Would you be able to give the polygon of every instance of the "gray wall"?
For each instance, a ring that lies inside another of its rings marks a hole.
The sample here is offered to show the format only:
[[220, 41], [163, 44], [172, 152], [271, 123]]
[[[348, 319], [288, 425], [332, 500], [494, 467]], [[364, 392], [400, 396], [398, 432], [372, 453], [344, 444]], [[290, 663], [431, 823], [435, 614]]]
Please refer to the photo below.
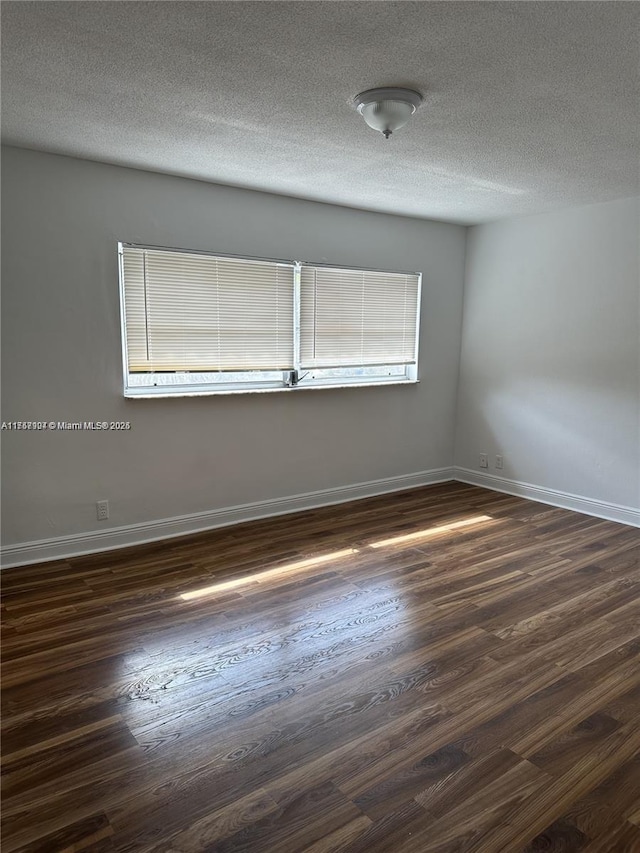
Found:
[[640, 504], [639, 253], [639, 199], [630, 199], [472, 227], [467, 242], [463, 335], [457, 418], [456, 466], [477, 470], [479, 452], [492, 453], [490, 473], [496, 473], [493, 454], [504, 454], [504, 477], [589, 498], [637, 508]]
[[[449, 466], [452, 462], [463, 287], [465, 232], [464, 227], [372, 213], [16, 149], [3, 150], [3, 420], [132, 421], [131, 432], [3, 432], [3, 540], [7, 545], [165, 518]], [[259, 256], [294, 258], [423, 272], [420, 379], [418, 386], [155, 400], [124, 400], [122, 382], [116, 244], [118, 240]], [[110, 499], [111, 521], [98, 525], [95, 519], [95, 500]]]

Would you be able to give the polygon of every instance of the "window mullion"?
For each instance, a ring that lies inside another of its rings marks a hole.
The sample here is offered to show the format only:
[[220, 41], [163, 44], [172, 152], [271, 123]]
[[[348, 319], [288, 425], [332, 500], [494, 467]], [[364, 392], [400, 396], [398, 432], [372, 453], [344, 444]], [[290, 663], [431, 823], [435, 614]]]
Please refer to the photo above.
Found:
[[294, 266], [294, 284], [293, 307], [293, 367], [298, 377], [300, 370], [300, 355], [301, 351], [300, 328], [300, 319], [301, 307], [300, 303], [301, 297], [301, 264], [297, 261]]
[[415, 334], [414, 357], [414, 364], [415, 378], [417, 378], [417, 370], [419, 350], [420, 320], [422, 292], [422, 273], [417, 274], [418, 279], [416, 313]]

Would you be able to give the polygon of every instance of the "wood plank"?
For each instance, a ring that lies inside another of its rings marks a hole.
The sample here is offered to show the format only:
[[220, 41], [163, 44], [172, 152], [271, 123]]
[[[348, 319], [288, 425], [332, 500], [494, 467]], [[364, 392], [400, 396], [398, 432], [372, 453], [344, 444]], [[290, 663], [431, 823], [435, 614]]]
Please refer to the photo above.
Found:
[[629, 724], [618, 729], [602, 741], [586, 756], [562, 776], [550, 782], [517, 805], [517, 817], [514, 808], [502, 824], [493, 827], [483, 840], [488, 849], [500, 850], [509, 843], [516, 850], [545, 829], [549, 822], [561, 817], [570, 805], [593, 790], [618, 767], [626, 762], [640, 751], [640, 727]]
[[614, 827], [594, 840], [583, 849], [580, 853], [637, 853], [640, 849], [640, 828], [629, 823], [625, 823]]

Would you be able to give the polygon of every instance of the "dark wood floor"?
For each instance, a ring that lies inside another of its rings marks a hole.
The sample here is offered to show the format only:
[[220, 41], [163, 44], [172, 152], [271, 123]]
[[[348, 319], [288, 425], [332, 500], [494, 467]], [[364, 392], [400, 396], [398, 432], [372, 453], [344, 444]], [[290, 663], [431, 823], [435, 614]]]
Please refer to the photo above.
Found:
[[640, 853], [640, 575], [639, 530], [464, 485], [452, 483], [240, 526], [153, 546], [9, 570], [3, 573], [3, 647], [4, 851], [94, 851], [298, 853], [418, 853], [560, 851]]

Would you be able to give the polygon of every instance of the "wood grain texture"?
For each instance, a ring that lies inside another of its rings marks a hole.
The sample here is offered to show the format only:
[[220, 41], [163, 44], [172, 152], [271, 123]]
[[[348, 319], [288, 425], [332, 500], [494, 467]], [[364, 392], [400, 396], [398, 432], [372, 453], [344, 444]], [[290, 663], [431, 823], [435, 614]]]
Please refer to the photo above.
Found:
[[70, 853], [74, 851], [152, 853], [528, 853], [535, 851], [640, 853], [640, 533], [634, 528], [453, 482], [256, 522], [161, 543], [4, 571], [2, 579], [3, 695], [3, 853]]

